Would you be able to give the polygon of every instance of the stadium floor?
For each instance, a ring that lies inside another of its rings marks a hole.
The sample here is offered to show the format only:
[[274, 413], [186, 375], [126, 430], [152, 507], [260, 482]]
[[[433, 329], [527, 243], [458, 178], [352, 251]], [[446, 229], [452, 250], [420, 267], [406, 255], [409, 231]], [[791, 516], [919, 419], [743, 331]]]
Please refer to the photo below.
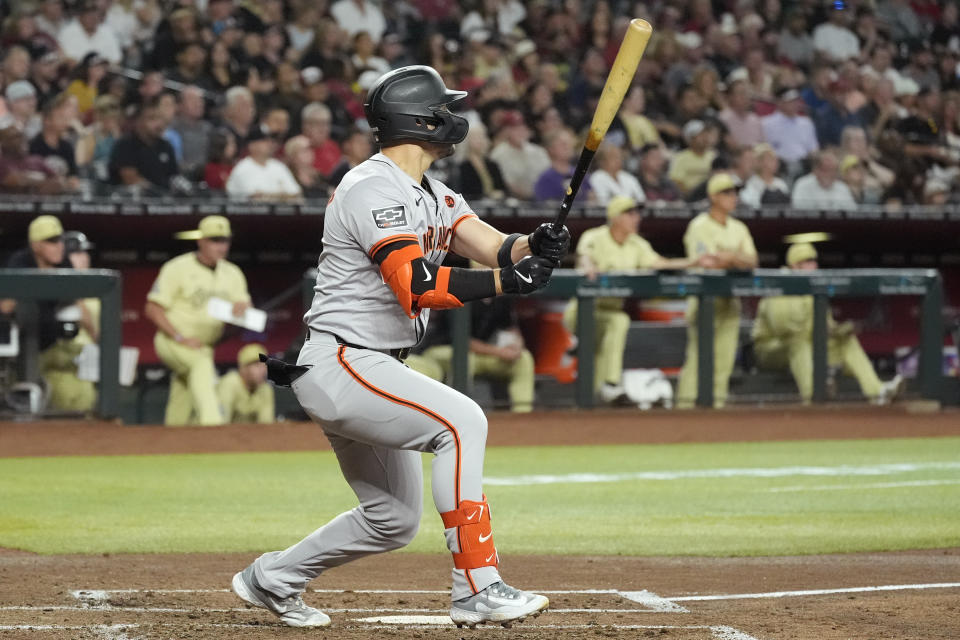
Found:
[[[860, 638], [929, 639], [960, 638], [960, 548], [902, 552], [743, 558], [508, 555], [501, 560], [505, 578], [518, 586], [549, 592], [551, 612], [506, 631], [498, 627], [455, 630], [446, 619], [449, 561], [447, 554], [390, 553], [342, 567], [314, 582], [305, 600], [330, 612], [334, 622], [328, 631], [286, 629], [266, 612], [245, 607], [227, 591], [231, 574], [253, 559], [253, 554], [146, 554], [44, 555], [0, 549], [0, 638], [60, 639], [247, 638], [397, 638], [402, 639], [479, 638], [504, 634], [530, 639], [633, 638], [780, 640]], [[960, 413], [911, 413], [903, 408], [781, 409], [776, 410], [663, 412], [604, 411], [490, 415], [490, 445], [638, 443], [913, 437], [960, 435]], [[179, 429], [127, 427], [110, 422], [0, 423], [0, 457], [110, 454], [309, 450], [327, 448], [321, 430], [307, 423]]]

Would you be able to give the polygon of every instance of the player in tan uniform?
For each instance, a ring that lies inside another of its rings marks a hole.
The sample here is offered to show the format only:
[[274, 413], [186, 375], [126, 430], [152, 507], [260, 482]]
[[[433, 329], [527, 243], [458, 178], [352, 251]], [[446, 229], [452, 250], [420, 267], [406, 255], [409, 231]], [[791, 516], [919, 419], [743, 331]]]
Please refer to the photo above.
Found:
[[[780, 296], [761, 299], [753, 329], [754, 350], [759, 367], [767, 369], [789, 369], [795, 379], [802, 401], [806, 404], [810, 402], [813, 394], [813, 296]], [[863, 394], [877, 404], [887, 404], [900, 392], [903, 380], [899, 375], [885, 383], [880, 380], [855, 334], [853, 322], [838, 323], [828, 313], [828, 366], [841, 368], [847, 373], [857, 379]], [[793, 270], [801, 271], [816, 270], [818, 266], [816, 250], [812, 244], [801, 243], [790, 246], [786, 258], [787, 266]]]
[[[566, 253], [570, 235], [545, 223], [528, 236], [502, 234], [478, 218], [461, 196], [425, 173], [435, 160], [450, 156], [467, 134], [468, 121], [447, 109], [467, 93], [447, 90], [437, 71], [425, 66], [409, 66], [384, 74], [369, 91], [364, 111], [383, 150], [345, 174], [325, 212], [323, 239], [313, 303], [305, 318], [310, 332], [295, 366], [277, 361], [267, 362], [271, 381], [289, 383], [302, 407], [323, 428], [359, 504], [286, 549], [263, 554], [233, 578], [232, 589], [243, 601], [270, 610], [289, 626], [326, 626], [330, 618], [301, 599], [308, 582], [326, 571], [356, 559], [402, 547], [414, 539], [423, 511], [422, 453], [432, 453], [432, 499], [443, 523], [445, 541], [453, 557], [450, 618], [456, 625], [510, 624], [546, 610], [548, 598], [507, 586], [499, 575], [499, 555], [493, 539], [490, 509], [482, 489], [487, 422], [482, 410], [468, 397], [403, 365], [407, 351], [423, 337], [431, 309], [452, 308], [505, 293], [530, 293], [546, 285], [553, 270]], [[441, 266], [448, 250], [492, 268], [472, 269]]]
[[[751, 235], [746, 225], [732, 216], [737, 205], [739, 182], [729, 173], [717, 173], [709, 179], [707, 187], [710, 209], [691, 220], [684, 235], [684, 243], [688, 258], [699, 261], [700, 266], [717, 269], [751, 270], [757, 266], [757, 252]], [[716, 298], [715, 302], [714, 335], [714, 407], [722, 407], [726, 404], [729, 380], [735, 361], [740, 320], [740, 301], [735, 298]], [[679, 376], [677, 394], [679, 408], [691, 408], [694, 404], [697, 393], [698, 338], [697, 325], [698, 300], [690, 296], [686, 314], [687, 326], [687, 342], [685, 362]]]
[[[72, 411], [92, 411], [96, 403], [97, 395], [96, 386], [92, 381], [79, 378], [76, 360], [85, 346], [98, 343], [101, 306], [99, 298], [89, 298], [76, 301], [76, 307], [80, 314], [77, 334], [72, 338], [61, 338], [51, 347], [40, 354], [39, 364], [41, 373], [49, 387], [49, 403], [55, 408]], [[70, 267], [77, 269], [90, 269], [90, 251], [95, 247], [81, 231], [63, 232], [64, 252]]]
[[[581, 270], [592, 280], [600, 273], [630, 271], [641, 269], [683, 269], [697, 263], [696, 259], [684, 258], [672, 259], [664, 258], [652, 248], [650, 243], [639, 235], [643, 205], [634, 199], [623, 195], [612, 197], [607, 207], [607, 224], [584, 231], [577, 245], [577, 268]], [[596, 330], [595, 369], [595, 388], [605, 402], [617, 401], [625, 395], [622, 384], [623, 358], [630, 318], [623, 310], [623, 298], [597, 298], [594, 317]], [[574, 298], [564, 312], [564, 324], [569, 331], [576, 331], [577, 302]]]
[[163, 265], [147, 297], [145, 314], [158, 328], [154, 341], [157, 355], [171, 370], [170, 393], [166, 409], [165, 422], [168, 426], [184, 426], [189, 424], [210, 425], [222, 424], [224, 419], [216, 394], [216, 374], [213, 356], [213, 347], [222, 334], [224, 323], [208, 315], [207, 304], [211, 297], [219, 297], [233, 303], [233, 314], [240, 317], [251, 304], [245, 277], [237, 266], [226, 260], [232, 236], [229, 221], [221, 216], [206, 216], [192, 235], [197, 237], [198, 249], [172, 259]]
[[273, 388], [267, 381], [267, 369], [265, 364], [260, 361], [259, 354], [268, 352], [262, 344], [246, 344], [239, 352], [237, 358], [238, 368], [223, 375], [217, 385], [217, 393], [226, 421], [232, 423], [271, 423], [275, 421], [275, 400]]

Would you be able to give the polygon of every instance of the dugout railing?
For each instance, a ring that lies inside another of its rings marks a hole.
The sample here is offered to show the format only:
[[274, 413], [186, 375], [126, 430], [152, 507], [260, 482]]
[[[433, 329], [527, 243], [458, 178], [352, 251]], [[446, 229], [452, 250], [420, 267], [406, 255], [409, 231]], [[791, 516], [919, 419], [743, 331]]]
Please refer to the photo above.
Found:
[[[788, 295], [812, 295], [814, 300], [813, 349], [814, 402], [824, 402], [827, 397], [827, 318], [830, 299], [845, 297], [912, 296], [922, 297], [919, 338], [919, 387], [922, 397], [939, 401], [941, 392], [941, 363], [944, 325], [942, 315], [944, 299], [942, 278], [936, 269], [862, 269], [822, 270], [802, 273], [776, 269], [758, 269], [746, 272], [709, 271], [654, 271], [602, 274], [592, 281], [573, 269], [556, 270], [548, 286], [534, 295], [542, 297], [578, 299], [577, 334], [579, 352], [576, 388], [576, 405], [585, 408], [594, 406], [594, 358], [584, 356], [595, 351], [595, 299], [601, 297], [679, 298], [696, 297], [699, 301], [698, 326], [698, 407], [713, 406], [713, 324], [715, 299], [726, 297], [764, 297]], [[451, 311], [451, 341], [453, 345], [452, 386], [465, 393], [470, 389], [467, 359], [471, 316], [465, 307]], [[304, 275], [304, 304], [309, 307], [317, 271], [311, 268]]]
[[99, 298], [101, 303], [100, 326], [100, 382], [98, 386], [98, 415], [104, 418], [113, 418], [119, 414], [119, 363], [122, 340], [121, 307], [121, 295], [122, 279], [119, 271], [106, 269], [94, 269], [79, 271], [71, 269], [0, 269], [0, 299], [12, 298], [17, 300], [18, 308], [17, 315], [20, 326], [20, 360], [23, 364], [22, 378], [33, 381], [39, 378], [38, 363], [37, 318], [36, 302], [43, 300], [72, 301], [85, 298]]

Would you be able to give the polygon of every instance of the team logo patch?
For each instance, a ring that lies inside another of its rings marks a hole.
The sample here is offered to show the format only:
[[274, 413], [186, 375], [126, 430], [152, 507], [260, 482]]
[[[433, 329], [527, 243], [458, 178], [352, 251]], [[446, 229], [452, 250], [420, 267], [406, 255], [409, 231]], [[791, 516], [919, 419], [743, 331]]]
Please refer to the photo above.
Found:
[[453, 197], [449, 195], [445, 195], [445, 202], [448, 207], [453, 208], [455, 203]]
[[390, 229], [406, 225], [405, 207], [401, 204], [396, 206], [388, 207], [372, 210], [374, 220], [378, 227], [382, 229]]

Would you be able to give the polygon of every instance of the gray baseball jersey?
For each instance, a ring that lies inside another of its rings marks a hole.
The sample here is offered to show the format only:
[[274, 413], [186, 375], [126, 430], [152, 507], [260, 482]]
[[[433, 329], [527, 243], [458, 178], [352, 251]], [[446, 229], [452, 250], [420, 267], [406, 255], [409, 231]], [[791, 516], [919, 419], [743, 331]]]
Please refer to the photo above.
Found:
[[[323, 428], [338, 458], [344, 476], [359, 498], [360, 506], [337, 517], [286, 550], [263, 554], [253, 565], [259, 585], [281, 598], [302, 592], [308, 582], [326, 570], [368, 555], [405, 546], [415, 536], [422, 512], [422, 463], [418, 452], [433, 453], [432, 478], [433, 500], [440, 514], [455, 510], [466, 501], [483, 501], [482, 480], [487, 421], [480, 407], [469, 397], [412, 370], [383, 352], [371, 350], [412, 346], [422, 337], [427, 319], [426, 309], [416, 318], [408, 318], [371, 257], [393, 239], [417, 239], [427, 260], [441, 263], [460, 222], [474, 216], [462, 198], [440, 182], [427, 178], [429, 190], [418, 184], [385, 155], [378, 154], [347, 173], [328, 205], [313, 304], [305, 319], [311, 330], [297, 363], [311, 368], [291, 385], [300, 404]], [[452, 598], [456, 600], [478, 592], [501, 579], [496, 565], [452, 570]], [[446, 547], [455, 554], [490, 539], [491, 533], [482, 533], [478, 540], [464, 539], [464, 527], [445, 527]], [[338, 344], [335, 335], [343, 340], [367, 349]], [[485, 562], [495, 561], [494, 549]]]
[[373, 348], [399, 348], [413, 346], [423, 337], [430, 310], [423, 310], [416, 319], [408, 317], [388, 285], [384, 283], [378, 265], [371, 259], [375, 252], [392, 241], [410, 239], [419, 241], [426, 260], [439, 264], [445, 257], [457, 227], [463, 220], [475, 216], [462, 197], [438, 181], [425, 176], [429, 190], [416, 182], [385, 155], [378, 153], [346, 174], [330, 201], [325, 214], [322, 252], [319, 259], [317, 280], [312, 306], [305, 316], [305, 322], [310, 328], [335, 334], [348, 342]]

